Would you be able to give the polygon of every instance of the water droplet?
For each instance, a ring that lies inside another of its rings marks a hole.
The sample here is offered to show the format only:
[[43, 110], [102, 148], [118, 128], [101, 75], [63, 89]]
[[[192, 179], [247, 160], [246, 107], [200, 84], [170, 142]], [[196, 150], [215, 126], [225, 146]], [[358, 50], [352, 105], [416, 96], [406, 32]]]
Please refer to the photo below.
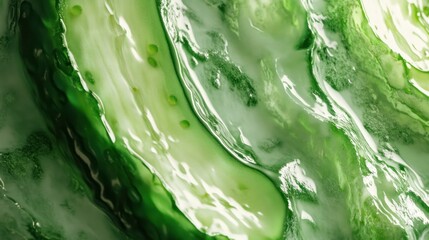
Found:
[[171, 95], [168, 97], [168, 101], [169, 105], [173, 106], [177, 105], [177, 101], [178, 101], [176, 97], [177, 96]]
[[147, 51], [149, 55], [156, 55], [154, 54], [158, 53], [159, 50], [157, 45], [153, 44], [149, 44], [147, 47]]
[[189, 121], [185, 120], [181, 120], [183, 121], [180, 121], [180, 126], [185, 129], [189, 128], [190, 126], [190, 125]]
[[156, 60], [152, 57], [148, 57], [147, 60], [148, 62], [151, 66], [156, 68], [158, 65]]
[[79, 5], [75, 5], [71, 7], [70, 10], [69, 9], [71, 15], [76, 17], [81, 15], [82, 13], [82, 7]]

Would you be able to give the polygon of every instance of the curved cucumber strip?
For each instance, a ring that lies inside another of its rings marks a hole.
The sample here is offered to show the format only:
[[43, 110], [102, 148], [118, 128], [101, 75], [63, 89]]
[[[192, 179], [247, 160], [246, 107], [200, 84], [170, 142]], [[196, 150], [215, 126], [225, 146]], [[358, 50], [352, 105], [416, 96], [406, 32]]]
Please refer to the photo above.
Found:
[[218, 139], [225, 146], [240, 160], [251, 165], [259, 165], [273, 169], [280, 167], [285, 161], [284, 156], [291, 155], [294, 150], [286, 147], [290, 141], [284, 132], [279, 133], [279, 128], [290, 127], [301, 110], [292, 103], [276, 98], [283, 95], [282, 84], [279, 80], [275, 65], [296, 59], [297, 64], [292, 64], [286, 71], [290, 77], [300, 76], [304, 78], [308, 77], [309, 67], [305, 61], [303, 65], [300, 60], [308, 58], [306, 49], [299, 49], [310, 32], [307, 26], [306, 14], [299, 1], [288, 1], [284, 3], [280, 1], [189, 1], [182, 1], [163, 1], [161, 11], [163, 21], [173, 49], [177, 57], [177, 66], [187, 94], [193, 104], [194, 109], [204, 123]]
[[[349, 53], [340, 42], [339, 36], [331, 33], [327, 28], [329, 23], [337, 31], [357, 31], [359, 27], [349, 29], [348, 20], [356, 16], [359, 10], [358, 0], [340, 4], [336, 1], [302, 1], [303, 7], [299, 1], [287, 1], [289, 7], [278, 1], [183, 1], [165, 1], [162, 10], [164, 23], [169, 34], [171, 44], [177, 56], [177, 65], [188, 95], [194, 104], [194, 109], [213, 134], [242, 161], [255, 168], [265, 168], [274, 179], [280, 179], [280, 186], [291, 204], [290, 208], [293, 216], [288, 228], [287, 237], [301, 236], [305, 239], [355, 238], [359, 239], [374, 238], [379, 239], [402, 238], [406, 235], [413, 236], [411, 229], [405, 222], [412, 221], [417, 232], [422, 230], [425, 217], [409, 220], [390, 205], [394, 201], [411, 213], [419, 204], [418, 213], [422, 216], [427, 212], [417, 199], [413, 199], [410, 205], [404, 202], [404, 195], [413, 198], [416, 194], [423, 198], [422, 189], [406, 182], [407, 177], [389, 168], [394, 160], [387, 154], [380, 154], [374, 141], [355, 115], [341, 100], [341, 95], [332, 88], [345, 89], [355, 77], [354, 70], [365, 65], [346, 55], [365, 52], [358, 43], [349, 48], [357, 51]], [[242, 80], [251, 84], [253, 90], [250, 95], [247, 87], [236, 88], [233, 83]], [[282, 23], [277, 32], [270, 29], [274, 20]], [[406, 168], [414, 183], [413, 168]], [[349, 9], [347, 13], [336, 10], [343, 6]], [[252, 105], [247, 104], [251, 96], [256, 97]], [[413, 188], [411, 194], [401, 189]], [[373, 56], [364, 55], [367, 60]], [[389, 179], [396, 179], [392, 184]], [[231, 71], [234, 67], [239, 71]]]
[[[173, 203], [161, 186], [153, 182], [147, 168], [157, 176], [172, 195], [176, 205], [196, 228], [211, 235], [222, 235], [235, 239], [278, 239], [282, 234], [286, 210], [282, 197], [269, 180], [259, 172], [249, 169], [237, 162], [215, 141], [198, 121], [187, 104], [174, 70], [167, 44], [160, 23], [155, 1], [144, 3], [136, 0], [122, 1], [83, 1], [73, 0], [55, 6], [52, 0], [33, 7], [27, 1], [23, 4], [21, 13], [22, 49], [30, 74], [38, 83], [39, 93], [46, 102], [51, 116], [66, 115], [66, 131], [76, 148], [76, 153], [88, 166], [93, 179], [101, 183], [101, 199], [111, 207], [131, 216], [137, 216], [149, 223], [164, 225], [167, 230], [158, 229], [158, 235], [167, 235], [171, 238], [193, 234], [191, 225], [172, 207]], [[130, 201], [121, 210], [118, 201], [120, 191], [126, 191]], [[129, 221], [120, 217], [125, 226], [132, 225]], [[112, 191], [109, 195], [113, 200], [106, 199], [105, 191]], [[32, 43], [26, 42], [29, 36], [37, 40]], [[180, 232], [186, 235], [178, 235], [173, 232]]]

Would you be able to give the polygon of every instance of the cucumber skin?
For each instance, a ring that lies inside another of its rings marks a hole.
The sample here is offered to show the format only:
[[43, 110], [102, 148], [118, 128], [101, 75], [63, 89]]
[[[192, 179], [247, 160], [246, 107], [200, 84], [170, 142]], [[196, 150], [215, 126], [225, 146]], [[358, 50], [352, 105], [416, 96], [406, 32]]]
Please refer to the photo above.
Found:
[[[179, 215], [174, 218], [163, 214], [150, 197], [156, 189], [153, 185], [142, 180], [138, 175], [142, 164], [123, 149], [111, 143], [100, 118], [103, 111], [99, 102], [89, 90], [85, 90], [80, 81], [80, 77], [73, 65], [65, 41], [65, 30], [61, 21], [61, 11], [64, 1], [43, 0], [45, 1], [21, 1], [18, 24], [20, 51], [40, 108], [45, 114], [50, 127], [64, 147], [70, 150], [74, 161], [84, 173], [86, 181], [94, 191], [96, 201], [131, 238], [140, 239], [225, 239], [220, 236], [207, 236], [196, 229], [192, 224], [176, 207], [170, 193], [168, 197], [172, 203], [171, 208]], [[121, 185], [115, 187], [107, 183], [116, 178], [120, 179]]]

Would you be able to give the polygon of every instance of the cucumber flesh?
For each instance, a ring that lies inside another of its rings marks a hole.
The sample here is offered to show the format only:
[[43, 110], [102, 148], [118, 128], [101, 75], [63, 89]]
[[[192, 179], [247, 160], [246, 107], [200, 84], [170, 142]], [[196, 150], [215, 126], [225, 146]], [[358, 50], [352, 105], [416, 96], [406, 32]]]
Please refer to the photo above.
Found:
[[[191, 231], [192, 227], [172, 206], [176, 206], [196, 228], [210, 235], [222, 235], [235, 239], [278, 239], [283, 233], [284, 220], [286, 216], [286, 206], [280, 193], [266, 176], [234, 160], [210, 135], [193, 114], [187, 103], [178, 81], [158, 14], [156, 2], [130, 1], [126, 4], [122, 1], [67, 1], [59, 8], [52, 2], [44, 5], [44, 10], [56, 13], [41, 19], [51, 25], [59, 25], [59, 20], [66, 31], [63, 36], [48, 31], [41, 39], [41, 45], [49, 45], [50, 41], [42, 38], [54, 35], [54, 46], [59, 47], [62, 42], [67, 48], [60, 52], [43, 49], [48, 55], [56, 52], [56, 65], [53, 75], [53, 83], [65, 94], [68, 117], [73, 119], [72, 124], [81, 142], [76, 152], [91, 169], [94, 178], [101, 173], [103, 185], [115, 179], [125, 188], [130, 185], [129, 196], [135, 207], [149, 196], [157, 211], [170, 220], [168, 224]], [[122, 169], [119, 180], [114, 178], [118, 174], [108, 167], [120, 166], [125, 163], [131, 179], [140, 179], [142, 186], [124, 178], [127, 172]], [[159, 178], [162, 184], [172, 195], [174, 204], [160, 185], [156, 187], [147, 169]], [[21, 30], [29, 35], [31, 28], [24, 27], [28, 24], [23, 18], [21, 25]], [[90, 161], [90, 157], [82, 153], [85, 149], [96, 156], [98, 160]], [[157, 215], [146, 214], [153, 223], [159, 222]], [[120, 158], [111, 157], [111, 148], [120, 154]], [[137, 207], [123, 211], [143, 211]], [[37, 52], [36, 48], [25, 53]], [[59, 16], [55, 9], [61, 9]], [[108, 161], [103, 163], [102, 156]]]

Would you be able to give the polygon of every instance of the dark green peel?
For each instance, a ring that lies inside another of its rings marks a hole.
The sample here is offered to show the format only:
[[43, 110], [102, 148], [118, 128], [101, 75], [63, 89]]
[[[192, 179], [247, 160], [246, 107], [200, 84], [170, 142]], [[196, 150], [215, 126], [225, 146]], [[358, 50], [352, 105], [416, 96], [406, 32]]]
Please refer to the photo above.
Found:
[[[43, 103], [44, 110], [53, 121], [53, 127], [59, 136], [66, 141], [73, 153], [76, 162], [88, 175], [88, 179], [95, 191], [98, 201], [114, 215], [117, 220], [127, 231], [133, 237], [149, 239], [173, 239], [185, 237], [191, 239], [202, 239], [203, 235], [191, 227], [183, 217], [180, 224], [160, 213], [153, 201], [140, 195], [150, 196], [153, 191], [164, 191], [161, 186], [155, 187], [139, 178], [135, 175], [137, 167], [128, 159], [123, 159], [122, 152], [103, 139], [108, 139], [105, 131], [94, 126], [102, 126], [102, 122], [98, 118], [101, 112], [98, 102], [89, 92], [85, 92], [81, 87], [76, 86], [79, 81], [78, 76], [72, 66], [66, 48], [64, 48], [60, 37], [63, 33], [57, 30], [52, 32], [41, 23], [40, 17], [51, 20], [50, 24], [57, 25], [61, 30], [55, 10], [42, 14], [36, 11], [28, 1], [24, 1], [21, 6], [21, 16], [19, 25], [21, 34], [21, 51], [28, 67], [27, 69], [35, 84], [39, 97]], [[120, 186], [113, 186], [108, 183], [112, 179], [121, 179]], [[132, 186], [138, 186], [138, 193], [128, 194]], [[40, 49], [44, 53], [39, 56], [34, 56], [34, 52]], [[59, 96], [67, 96], [67, 100], [58, 102]], [[85, 110], [74, 107], [76, 106], [88, 106]], [[167, 232], [162, 230], [161, 225], [166, 225]], [[38, 6], [40, 8], [46, 8], [46, 3]], [[162, 194], [171, 199], [167, 192]], [[90, 143], [90, 145], [83, 145], [83, 143]], [[105, 137], [92, 137], [100, 135]]]

